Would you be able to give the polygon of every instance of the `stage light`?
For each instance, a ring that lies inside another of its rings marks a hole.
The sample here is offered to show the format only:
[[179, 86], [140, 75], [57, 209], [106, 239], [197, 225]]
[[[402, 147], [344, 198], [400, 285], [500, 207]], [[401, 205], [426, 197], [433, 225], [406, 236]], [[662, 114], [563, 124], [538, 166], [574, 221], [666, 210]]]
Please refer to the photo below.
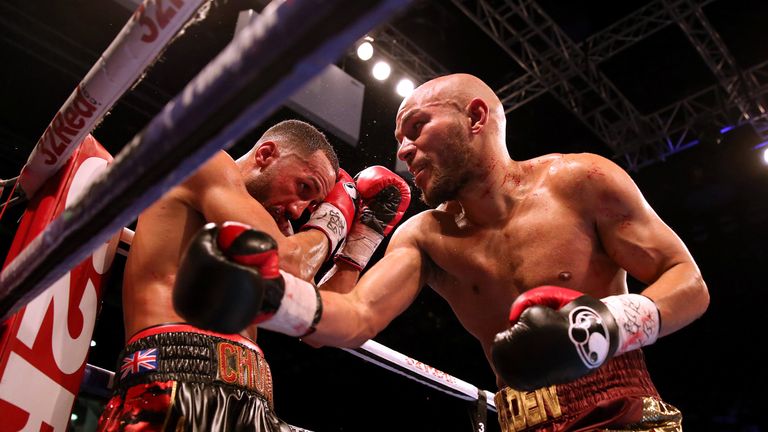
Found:
[[374, 66], [372, 70], [373, 77], [381, 81], [386, 80], [389, 76], [391, 72], [391, 68], [389, 64], [383, 61], [378, 61]]
[[764, 141], [752, 147], [755, 151], [759, 152], [762, 164], [768, 165], [768, 141]]
[[396, 86], [396, 90], [398, 94], [403, 97], [406, 97], [412, 93], [414, 89], [414, 84], [412, 80], [405, 78], [407, 79], [401, 79]]
[[357, 49], [357, 55], [361, 60], [366, 61], [372, 58], [374, 50], [373, 46], [370, 41], [365, 41], [360, 43]]

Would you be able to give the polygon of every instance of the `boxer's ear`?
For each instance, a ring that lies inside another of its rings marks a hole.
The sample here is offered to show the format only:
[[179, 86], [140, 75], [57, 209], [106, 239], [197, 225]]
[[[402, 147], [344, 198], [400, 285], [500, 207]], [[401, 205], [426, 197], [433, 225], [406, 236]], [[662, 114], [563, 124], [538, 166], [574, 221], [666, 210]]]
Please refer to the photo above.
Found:
[[481, 98], [473, 98], [467, 106], [467, 113], [469, 114], [470, 124], [470, 133], [476, 134], [480, 132], [487, 123], [489, 118], [489, 108], [486, 102]]
[[258, 167], [263, 168], [269, 165], [275, 161], [279, 156], [279, 149], [276, 143], [272, 141], [267, 140], [259, 144], [253, 153], [254, 161]]

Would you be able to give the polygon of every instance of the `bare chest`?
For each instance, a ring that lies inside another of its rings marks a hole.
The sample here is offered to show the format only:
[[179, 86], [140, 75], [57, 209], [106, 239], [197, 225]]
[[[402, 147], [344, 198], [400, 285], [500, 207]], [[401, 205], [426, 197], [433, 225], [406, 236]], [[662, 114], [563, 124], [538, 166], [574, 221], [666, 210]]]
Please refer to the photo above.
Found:
[[615, 276], [616, 268], [611, 264], [601, 247], [592, 224], [564, 206], [549, 203], [546, 207], [538, 206], [518, 212], [503, 226], [489, 228], [444, 224], [441, 228], [442, 232], [429, 238], [425, 246], [433, 265], [429, 285], [448, 301], [464, 325], [479, 338], [484, 334], [491, 335], [505, 326], [510, 304], [520, 293], [537, 286], [554, 285], [583, 290], [585, 285], [605, 283]]

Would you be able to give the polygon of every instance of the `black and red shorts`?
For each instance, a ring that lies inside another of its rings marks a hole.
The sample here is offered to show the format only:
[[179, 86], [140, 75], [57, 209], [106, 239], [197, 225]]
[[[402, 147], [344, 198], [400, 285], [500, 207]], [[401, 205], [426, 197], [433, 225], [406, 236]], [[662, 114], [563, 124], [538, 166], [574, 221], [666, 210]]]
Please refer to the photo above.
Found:
[[225, 335], [201, 330], [192, 326], [180, 324], [155, 326], [141, 331], [132, 337], [120, 356], [115, 378], [114, 392], [99, 420], [98, 431], [243, 431], [274, 432], [303, 431], [282, 421], [276, 416], [272, 403], [272, 380], [269, 367], [257, 345], [248, 339], [237, 335]]

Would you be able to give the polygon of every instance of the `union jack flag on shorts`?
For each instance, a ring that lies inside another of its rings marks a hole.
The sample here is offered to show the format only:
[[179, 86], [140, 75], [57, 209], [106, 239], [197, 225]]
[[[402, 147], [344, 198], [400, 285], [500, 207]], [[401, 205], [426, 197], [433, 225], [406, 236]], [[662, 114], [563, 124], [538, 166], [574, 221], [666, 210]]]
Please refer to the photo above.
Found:
[[121, 371], [121, 378], [124, 378], [130, 374], [136, 374], [157, 369], [157, 348], [151, 348], [149, 349], [137, 351], [123, 358], [123, 363], [120, 369]]

